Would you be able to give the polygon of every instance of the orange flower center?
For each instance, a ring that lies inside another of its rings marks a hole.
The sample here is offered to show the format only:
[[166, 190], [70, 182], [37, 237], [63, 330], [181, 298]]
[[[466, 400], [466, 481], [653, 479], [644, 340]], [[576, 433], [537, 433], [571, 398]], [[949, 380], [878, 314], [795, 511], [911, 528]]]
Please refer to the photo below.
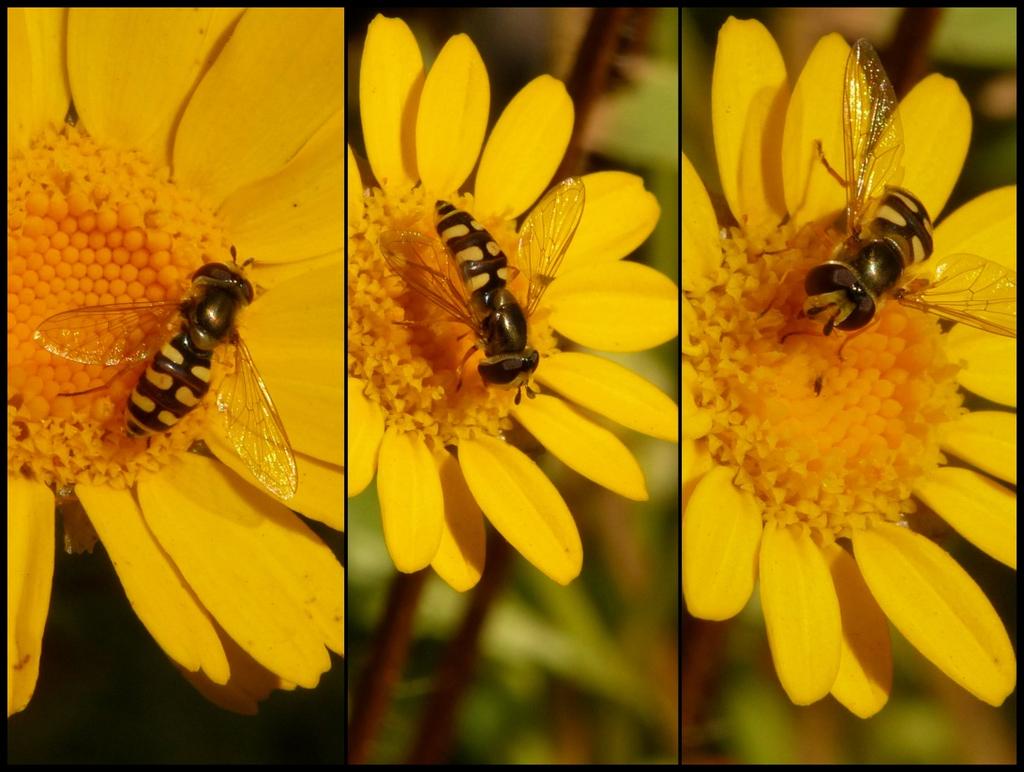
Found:
[[808, 269], [827, 258], [835, 235], [809, 227], [792, 239], [790, 248], [775, 253], [751, 254], [736, 231], [723, 241], [726, 256], [718, 283], [702, 298], [692, 299], [697, 318], [689, 332], [702, 353], [689, 359], [697, 373], [695, 400], [713, 416], [707, 445], [718, 463], [738, 469], [735, 484], [753, 493], [763, 504], [765, 516], [785, 524], [804, 523], [828, 542], [875, 516], [896, 523], [915, 510], [910, 494], [914, 481], [942, 461], [936, 434], [940, 424], [959, 416], [961, 400], [954, 377], [958, 368], [947, 359], [938, 321], [890, 300], [882, 305], [875, 323], [856, 335], [836, 331], [825, 337], [821, 325], [797, 318], [805, 297], [803, 281]]
[[[59, 312], [90, 306], [153, 301], [177, 301], [188, 287], [190, 275], [202, 262], [207, 243], [217, 243], [217, 226], [210, 214], [169, 180], [167, 170], [156, 169], [136, 152], [103, 148], [80, 132], [67, 126], [62, 132], [45, 132], [27, 148], [13, 153], [8, 158], [8, 469], [61, 488], [79, 481], [123, 487], [133, 481], [137, 469], [157, 467], [169, 449], [185, 450], [195, 438], [198, 422], [183, 419], [181, 428], [148, 441], [127, 439], [123, 431], [123, 408], [146, 363], [109, 366], [80, 363], [43, 349], [34, 334], [41, 322]], [[81, 335], [116, 335], [98, 315], [96, 330], [82, 330]]]

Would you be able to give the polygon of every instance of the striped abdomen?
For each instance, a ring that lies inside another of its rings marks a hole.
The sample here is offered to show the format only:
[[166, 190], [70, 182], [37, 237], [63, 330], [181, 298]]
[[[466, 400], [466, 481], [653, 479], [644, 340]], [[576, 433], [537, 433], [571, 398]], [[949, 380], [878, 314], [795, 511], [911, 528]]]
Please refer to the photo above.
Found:
[[505, 287], [508, 277], [507, 258], [497, 243], [487, 231], [465, 211], [458, 210], [449, 202], [437, 201], [435, 207], [435, 225], [439, 236], [458, 264], [462, 280], [470, 293], [475, 312], [482, 318], [490, 312], [491, 298], [495, 291]]
[[915, 196], [903, 188], [889, 186], [881, 197], [875, 201], [865, 219], [860, 239], [865, 242], [881, 239], [893, 242], [901, 257], [904, 269], [929, 257], [933, 249], [933, 239], [932, 224], [925, 208]]
[[137, 437], [168, 430], [196, 406], [209, 389], [212, 352], [200, 350], [191, 345], [187, 325], [183, 324], [181, 330], [165, 344], [153, 358], [131, 394], [125, 415], [126, 431], [131, 436]]

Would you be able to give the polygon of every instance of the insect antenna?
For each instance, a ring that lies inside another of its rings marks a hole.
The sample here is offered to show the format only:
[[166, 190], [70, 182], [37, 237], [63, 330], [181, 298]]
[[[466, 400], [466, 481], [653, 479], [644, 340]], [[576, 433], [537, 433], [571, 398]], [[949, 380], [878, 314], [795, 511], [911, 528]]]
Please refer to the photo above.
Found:
[[236, 247], [232, 244], [229, 249], [232, 260], [234, 264], [244, 270], [250, 265], [255, 262], [255, 258], [250, 257], [246, 260], [239, 266], [237, 256], [237, 252]]

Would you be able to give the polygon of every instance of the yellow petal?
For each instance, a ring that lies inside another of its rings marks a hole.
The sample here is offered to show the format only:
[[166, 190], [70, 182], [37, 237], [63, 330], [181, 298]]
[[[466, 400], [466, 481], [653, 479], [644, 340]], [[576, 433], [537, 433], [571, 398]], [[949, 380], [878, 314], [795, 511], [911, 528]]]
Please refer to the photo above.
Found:
[[537, 372], [537, 380], [573, 402], [604, 416], [626, 427], [648, 435], [675, 442], [678, 427], [678, 409], [669, 397], [652, 384], [627, 368], [602, 358], [580, 352], [560, 352], [544, 360]]
[[723, 191], [733, 213], [745, 229], [760, 232], [776, 227], [786, 213], [782, 187], [781, 147], [785, 113], [789, 92], [785, 65], [777, 45], [769, 32], [759, 21], [742, 21], [731, 17], [720, 29], [712, 79], [712, 117], [715, 145]]
[[513, 409], [513, 416], [557, 458], [583, 476], [627, 498], [644, 502], [648, 497], [643, 473], [635, 458], [626, 447], [614, 434], [581, 416], [560, 399], [541, 394], [532, 399], [524, 400]]
[[360, 67], [359, 97], [362, 128], [367, 157], [379, 184], [383, 187], [394, 185], [412, 186], [418, 179], [416, 159], [415, 118], [424, 81], [423, 61], [415, 38], [404, 20], [388, 18], [378, 14], [368, 26]]
[[488, 519], [510, 544], [543, 573], [560, 584], [566, 585], [579, 574], [582, 566], [582, 547], [576, 526], [564, 501], [555, 487], [535, 463], [519, 450], [504, 442], [490, 437], [483, 436], [475, 440], [462, 440], [459, 446], [459, 461], [468, 487]]
[[975, 411], [964, 415], [954, 421], [940, 426], [940, 442], [943, 450], [1003, 480], [1015, 485], [1017, 481], [1016, 460], [1016, 414], [1002, 411]]
[[715, 465], [714, 460], [707, 448], [707, 442], [690, 440], [684, 437], [681, 442], [681, 474], [680, 479], [682, 507], [685, 509], [696, 485]]
[[347, 389], [348, 419], [348, 430], [347, 434], [348, 454], [346, 473], [348, 486], [347, 495], [351, 497], [359, 494], [368, 486], [376, 471], [379, 447], [384, 434], [385, 426], [384, 414], [376, 403], [367, 399], [363, 393], [363, 384], [356, 379], [349, 378]]
[[203, 670], [214, 683], [225, 684], [230, 674], [227, 658], [209, 615], [148, 528], [133, 496], [128, 491], [118, 491], [102, 486], [80, 485], [76, 486], [76, 492], [108, 554], [133, 610], [157, 643], [171, 659], [189, 671]]
[[8, 46], [7, 91], [8, 149], [26, 147], [33, 138], [48, 125], [61, 126], [71, 102], [65, 57], [66, 33], [66, 8], [7, 8]]
[[933, 220], [938, 218], [961, 171], [970, 141], [971, 129], [970, 107], [955, 81], [933, 73], [918, 83], [900, 103], [899, 111], [904, 133], [904, 152], [903, 163], [905, 171], [902, 184], [917, 196]]
[[997, 560], [1015, 569], [1017, 541], [1016, 528], [1016, 496], [1015, 492], [984, 476], [967, 469], [941, 466], [913, 486], [913, 493], [969, 541]]
[[256, 256], [263, 263], [290, 262], [341, 250], [343, 246], [343, 214], [339, 206], [344, 189], [344, 114], [340, 109], [323, 125], [297, 154], [278, 173], [230, 194], [219, 212], [240, 254]]
[[339, 249], [314, 257], [285, 262], [254, 264], [250, 267], [249, 277], [253, 284], [267, 290], [272, 289], [282, 283], [331, 265], [336, 265], [343, 260], [344, 248]]
[[829, 565], [842, 613], [843, 630], [839, 670], [832, 691], [833, 696], [856, 716], [867, 719], [885, 707], [892, 686], [892, 656], [888, 625], [885, 616], [872, 596], [851, 555], [834, 543], [823, 549]]
[[647, 239], [657, 223], [661, 210], [654, 195], [645, 189], [642, 178], [622, 172], [610, 171], [585, 175], [583, 179], [585, 187], [585, 208], [577, 231], [566, 253], [561, 271], [585, 270], [600, 263], [618, 260], [629, 255]]
[[699, 176], [687, 157], [683, 154], [682, 163], [682, 286], [685, 291], [703, 294], [710, 286], [710, 279], [720, 267], [722, 257], [717, 219], [709, 196]]
[[715, 467], [702, 477], [689, 498], [682, 520], [682, 573], [683, 593], [689, 612], [698, 618], [716, 620], [730, 619], [745, 606], [752, 592], [756, 575], [757, 552], [762, 532], [762, 518], [759, 506], [753, 497], [732, 485], [732, 472], [724, 467]]
[[337, 530], [344, 530], [344, 492], [345, 488], [344, 471], [342, 467], [309, 456], [300, 452], [294, 452], [298, 483], [296, 492], [292, 497], [285, 499], [269, 490], [256, 478], [228, 440], [224, 428], [224, 422], [214, 420], [209, 431], [203, 437], [209, 449], [217, 459], [262, 493], [274, 498], [293, 510], [309, 518], [318, 520]]
[[839, 603], [826, 559], [810, 536], [794, 527], [777, 527], [773, 521], [765, 529], [761, 547], [759, 568], [761, 599], [772, 657], [781, 683], [791, 701], [798, 705], [808, 705], [820, 699], [830, 692], [835, 682], [840, 662], [842, 630]]
[[344, 59], [342, 9], [252, 8], [245, 12], [188, 101], [176, 133], [173, 152], [174, 178], [203, 192], [210, 203], [219, 204], [231, 192], [278, 172], [343, 105], [343, 74]]
[[42, 640], [49, 606], [54, 566], [54, 496], [45, 485], [16, 476], [7, 477], [7, 553], [8, 705], [7, 712], [9, 716], [24, 709], [30, 701], [38, 678]]
[[1015, 339], [988, 333], [960, 324], [948, 332], [946, 339], [949, 355], [955, 361], [959, 360], [964, 366], [957, 375], [958, 382], [965, 388], [976, 394], [999, 404], [1016, 407], [1016, 343]]
[[294, 497], [287, 502], [292, 509], [311, 519], [315, 519], [336, 530], [344, 530], [345, 523], [344, 502], [346, 494], [344, 468], [318, 459], [314, 459], [300, 453], [295, 456], [298, 472], [299, 488]]
[[360, 176], [358, 167], [350, 145], [348, 146], [346, 160], [347, 182], [347, 190], [346, 194], [348, 217], [350, 223], [357, 223], [364, 211], [362, 182]]
[[934, 255], [939, 256], [963, 253], [980, 255], [1005, 267], [1016, 270], [1016, 217], [1017, 213], [1016, 186], [1007, 186], [979, 195], [941, 220], [934, 232]]
[[160, 166], [169, 163], [169, 150], [182, 108], [228, 30], [242, 13], [242, 9], [182, 8], [109, 8], [105, 9], [84, 8], [71, 10], [68, 16], [68, 67], [75, 104], [81, 123], [90, 134], [116, 146], [141, 150]]
[[806, 62], [793, 91], [787, 111], [783, 145], [783, 167], [786, 206], [796, 224], [801, 225], [841, 211], [845, 204], [845, 191], [828, 172], [817, 153], [816, 142], [821, 141], [826, 161], [841, 174], [845, 174], [842, 123], [842, 98], [845, 67], [850, 48], [842, 37], [834, 33], [819, 40]]
[[294, 686], [260, 665], [254, 660], [228, 636], [218, 630], [220, 642], [226, 654], [230, 670], [230, 678], [224, 685], [211, 681], [202, 671], [192, 672], [179, 667], [181, 674], [205, 698], [212, 703], [224, 709], [243, 715], [256, 715], [261, 701], [276, 689], [294, 689]]
[[456, 192], [469, 175], [476, 163], [487, 125], [490, 93], [486, 68], [475, 46], [466, 34], [458, 34], [449, 39], [438, 55], [424, 83], [416, 123], [416, 156], [420, 178], [427, 190], [439, 196], [448, 196]]
[[576, 342], [589, 347], [610, 351], [634, 351], [646, 349], [664, 343], [677, 335], [679, 291], [673, 282], [655, 269], [633, 262], [622, 261], [603, 264], [558, 275], [545, 297], [545, 302], [551, 306], [551, 323], [559, 331]]
[[429, 450], [418, 435], [401, 432], [393, 427], [385, 430], [379, 453], [377, 484], [385, 541], [395, 566], [400, 571], [410, 573], [429, 566], [438, 551], [444, 519], [444, 504], [439, 474]]
[[339, 467], [344, 464], [344, 355], [343, 351], [344, 305], [343, 267], [340, 260], [279, 284], [257, 299], [240, 320], [239, 328], [283, 421], [293, 448]]
[[991, 604], [971, 577], [941, 548], [926, 538], [907, 529], [887, 524], [877, 524], [871, 530], [855, 530], [853, 540], [856, 560], [873, 595], [893, 625], [928, 659], [954, 681], [990, 705], [1000, 705], [1015, 686], [1015, 655], [1003, 625]]
[[696, 314], [690, 301], [687, 296], [683, 296], [681, 312], [682, 320], [682, 331], [681, 352], [684, 357], [692, 357], [701, 355], [703, 351], [702, 344], [694, 342], [694, 335], [697, 329], [698, 324]]
[[445, 514], [440, 545], [431, 565], [441, 578], [454, 589], [461, 592], [470, 589], [478, 583], [484, 569], [486, 549], [486, 536], [483, 515], [467, 487], [457, 460], [450, 453], [444, 453], [438, 462], [439, 471], [444, 498]]
[[568, 144], [572, 131], [574, 116], [573, 104], [562, 82], [548, 75], [541, 75], [522, 88], [506, 106], [494, 127], [483, 150], [474, 191], [477, 218], [497, 218], [508, 220], [516, 218], [534, 203], [552, 180]]
[[222, 628], [259, 663], [287, 680], [311, 689], [331, 664], [326, 647], [343, 652], [343, 572], [335, 555], [297, 516], [254, 489], [233, 484], [216, 461], [184, 453], [157, 474], [139, 479], [138, 498], [146, 523], [193, 592]]

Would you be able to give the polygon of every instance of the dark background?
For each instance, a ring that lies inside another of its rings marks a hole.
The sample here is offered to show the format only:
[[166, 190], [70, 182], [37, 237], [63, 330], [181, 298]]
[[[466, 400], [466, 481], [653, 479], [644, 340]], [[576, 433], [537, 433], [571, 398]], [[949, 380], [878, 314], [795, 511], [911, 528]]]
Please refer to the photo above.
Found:
[[[69, 555], [64, 551], [62, 528], [58, 519], [55, 549], [55, 573], [37, 686], [28, 707], [7, 720], [7, 762], [20, 763], [340, 763], [344, 757], [344, 661], [332, 653], [332, 669], [323, 675], [318, 688], [275, 692], [261, 704], [257, 716], [240, 716], [214, 706], [196, 691], [158, 647], [131, 608], [101, 541], [90, 554]], [[315, 522], [305, 521], [341, 559], [340, 534]]]

